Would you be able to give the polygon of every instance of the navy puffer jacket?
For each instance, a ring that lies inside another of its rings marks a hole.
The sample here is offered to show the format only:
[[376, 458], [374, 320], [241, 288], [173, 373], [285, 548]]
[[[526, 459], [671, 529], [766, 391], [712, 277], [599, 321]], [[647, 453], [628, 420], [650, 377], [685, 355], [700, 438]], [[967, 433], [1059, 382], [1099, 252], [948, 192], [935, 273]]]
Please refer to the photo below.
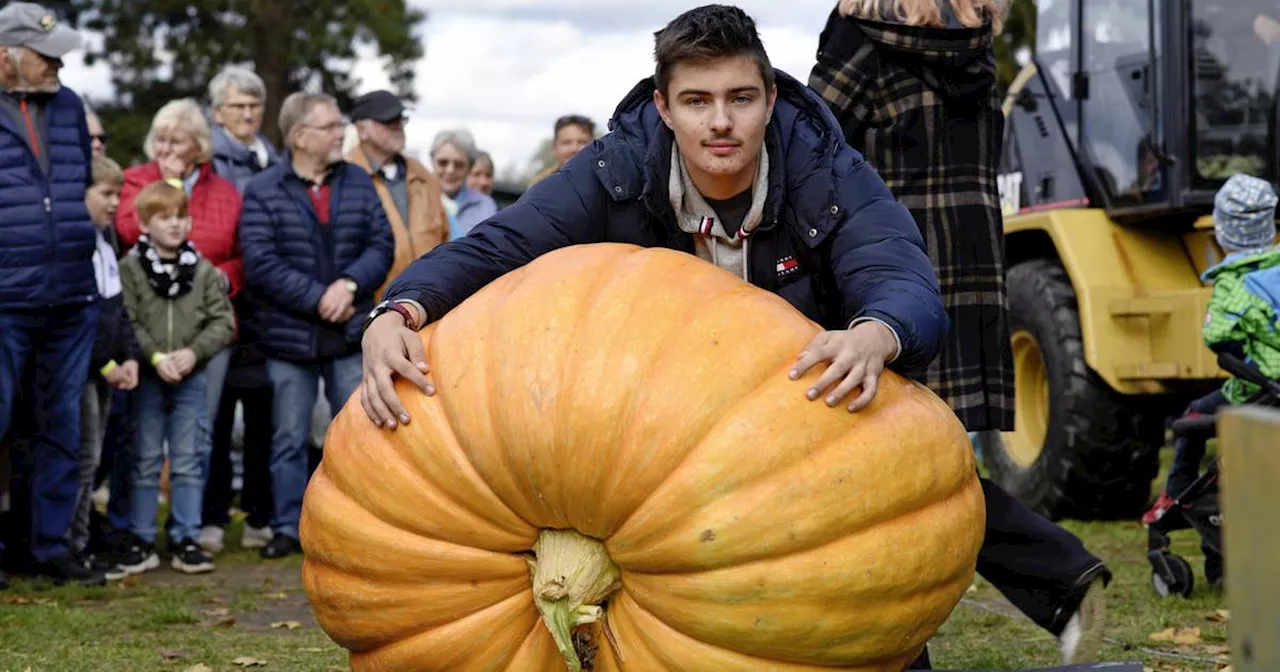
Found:
[[[327, 179], [331, 189], [329, 224], [320, 224], [305, 184], [294, 171], [287, 151], [279, 163], [254, 177], [246, 186], [239, 230], [246, 284], [246, 331], [257, 339], [258, 348], [265, 356], [300, 363], [315, 363], [359, 351], [361, 323], [373, 306], [373, 297], [392, 266], [394, 239], [372, 179], [364, 170], [342, 161], [335, 165]], [[320, 299], [329, 285], [340, 278], [350, 278], [358, 284], [354, 316], [344, 324], [327, 323], [317, 314]]]
[[0, 112], [0, 311], [91, 303], [99, 298], [92, 261], [95, 245], [95, 229], [85, 205], [85, 191], [91, 184], [91, 146], [82, 100], [65, 86], [49, 98], [46, 109], [49, 174], [45, 176], [30, 145], [26, 129], [16, 127], [9, 115]]
[[[916, 223], [858, 152], [848, 146], [827, 105], [805, 86], [778, 70], [778, 97], [765, 140], [770, 157], [769, 191], [763, 221], [748, 241], [749, 282], [779, 295], [811, 319], [831, 330], [845, 329], [855, 317], [877, 318], [891, 326], [901, 339], [902, 352], [892, 367], [908, 375], [922, 372], [946, 338], [948, 326], [936, 278]], [[654, 82], [649, 77], [636, 86], [614, 113], [609, 133], [581, 151], [559, 171], [534, 185], [515, 203], [472, 230], [468, 236], [439, 245], [405, 270], [388, 288], [386, 299], [416, 299], [435, 321], [489, 282], [549, 251], [574, 244], [617, 242], [695, 252], [693, 237], [679, 230], [668, 196], [672, 134], [660, 118], [653, 102]]]

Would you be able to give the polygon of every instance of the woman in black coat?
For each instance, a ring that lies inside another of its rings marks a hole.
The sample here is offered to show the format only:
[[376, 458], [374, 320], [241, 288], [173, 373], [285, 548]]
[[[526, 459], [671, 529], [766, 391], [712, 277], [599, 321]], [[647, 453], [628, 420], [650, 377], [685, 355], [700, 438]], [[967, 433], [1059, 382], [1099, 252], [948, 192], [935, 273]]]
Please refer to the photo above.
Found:
[[[1009, 0], [840, 0], [823, 32], [809, 84], [831, 107], [850, 145], [862, 152], [918, 223], [936, 272], [951, 325], [951, 336], [922, 381], [949, 404], [970, 432], [1014, 429], [1013, 368], [1008, 325], [1002, 223], [996, 178], [1005, 123], [996, 93], [993, 43]], [[983, 478], [987, 509], [986, 537], [978, 562], [978, 571], [1035, 622], [1059, 638], [1064, 663], [1091, 659], [1097, 653], [1103, 627], [1102, 590], [1111, 573], [1075, 536], [1026, 508], [997, 486]], [[915, 667], [928, 669], [927, 652]]]

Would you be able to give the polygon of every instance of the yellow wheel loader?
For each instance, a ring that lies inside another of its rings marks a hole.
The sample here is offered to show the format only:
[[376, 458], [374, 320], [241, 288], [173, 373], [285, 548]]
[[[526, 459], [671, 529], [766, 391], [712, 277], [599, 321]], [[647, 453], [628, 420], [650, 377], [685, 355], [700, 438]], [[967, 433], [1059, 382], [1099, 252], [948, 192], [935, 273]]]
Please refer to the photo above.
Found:
[[986, 433], [978, 439], [991, 478], [1033, 508], [1049, 516], [1100, 519], [1137, 517], [1148, 503], [1169, 416], [1176, 415], [1190, 398], [1222, 382], [1214, 354], [1203, 345], [1201, 329], [1211, 291], [1200, 275], [1224, 256], [1214, 237], [1211, 214], [1214, 192], [1237, 171], [1277, 180], [1277, 95], [1280, 89], [1280, 4], [1275, 0], [1038, 0], [1036, 55], [1014, 81], [1005, 100], [1006, 136], [998, 179], [1004, 219], [1011, 335], [1016, 381], [1016, 427], [1011, 433]]

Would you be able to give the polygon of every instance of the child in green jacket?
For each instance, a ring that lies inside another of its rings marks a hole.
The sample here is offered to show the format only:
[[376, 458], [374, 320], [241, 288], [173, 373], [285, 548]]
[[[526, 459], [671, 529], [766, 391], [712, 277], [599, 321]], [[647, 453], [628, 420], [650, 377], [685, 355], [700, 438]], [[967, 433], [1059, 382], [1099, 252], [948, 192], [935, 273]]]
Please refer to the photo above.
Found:
[[[1276, 329], [1280, 310], [1280, 247], [1275, 247], [1277, 194], [1267, 181], [1238, 173], [1229, 179], [1215, 196], [1214, 218], [1216, 239], [1228, 255], [1222, 262], [1206, 271], [1202, 278], [1214, 284], [1204, 323], [1203, 336], [1207, 345], [1216, 352], [1233, 354], [1255, 366], [1269, 378], [1280, 379], [1280, 332]], [[1159, 518], [1198, 477], [1206, 446], [1204, 437], [1178, 437], [1175, 443], [1175, 452], [1164, 492], [1143, 519], [1148, 524]], [[1223, 406], [1242, 403], [1259, 390], [1253, 383], [1232, 377], [1220, 389], [1191, 402], [1185, 414], [1214, 414]]]
[[157, 531], [156, 519], [165, 442], [169, 450], [172, 566], [185, 574], [213, 571], [213, 562], [198, 546], [206, 463], [211, 445], [203, 365], [233, 339], [234, 325], [232, 307], [219, 272], [186, 240], [191, 227], [184, 190], [162, 181], [145, 186], [134, 202], [144, 232], [133, 249], [120, 263], [125, 303], [146, 363], [135, 396], [135, 462], [133, 470], [131, 530], [136, 539], [117, 562], [133, 575], [159, 566], [154, 544]]

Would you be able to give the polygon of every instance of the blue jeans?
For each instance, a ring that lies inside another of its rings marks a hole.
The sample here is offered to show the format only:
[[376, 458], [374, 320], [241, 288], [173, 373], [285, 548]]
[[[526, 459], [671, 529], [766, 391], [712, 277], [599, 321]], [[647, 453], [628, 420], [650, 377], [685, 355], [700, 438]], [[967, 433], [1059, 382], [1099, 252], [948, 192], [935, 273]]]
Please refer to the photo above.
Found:
[[157, 533], [156, 518], [166, 440], [169, 448], [170, 474], [170, 515], [171, 543], [199, 537], [205, 464], [210, 443], [205, 371], [199, 370], [177, 384], [167, 384], [149, 371], [143, 378], [134, 393], [135, 429], [135, 456], [133, 470], [133, 489], [131, 493], [131, 531], [145, 542], [154, 543]]
[[[30, 553], [36, 562], [46, 562], [69, 552], [68, 543], [79, 488], [80, 416], [79, 392], [88, 378], [89, 361], [97, 329], [98, 306], [92, 304], [28, 310], [0, 311], [0, 438], [7, 433], [17, 413], [24, 420], [19, 424], [30, 433], [17, 439], [29, 453], [31, 470], [25, 477], [30, 504]], [[15, 511], [27, 511], [21, 502], [13, 507]], [[21, 396], [23, 408], [15, 408]]]
[[309, 442], [312, 414], [317, 398], [319, 381], [323, 377], [330, 405], [336, 414], [359, 386], [362, 376], [362, 355], [357, 353], [323, 363], [302, 365], [275, 359], [267, 360], [267, 372], [273, 388], [273, 435], [270, 464], [274, 505], [271, 527], [275, 533], [297, 539], [303, 497], [309, 477], [307, 448]]

